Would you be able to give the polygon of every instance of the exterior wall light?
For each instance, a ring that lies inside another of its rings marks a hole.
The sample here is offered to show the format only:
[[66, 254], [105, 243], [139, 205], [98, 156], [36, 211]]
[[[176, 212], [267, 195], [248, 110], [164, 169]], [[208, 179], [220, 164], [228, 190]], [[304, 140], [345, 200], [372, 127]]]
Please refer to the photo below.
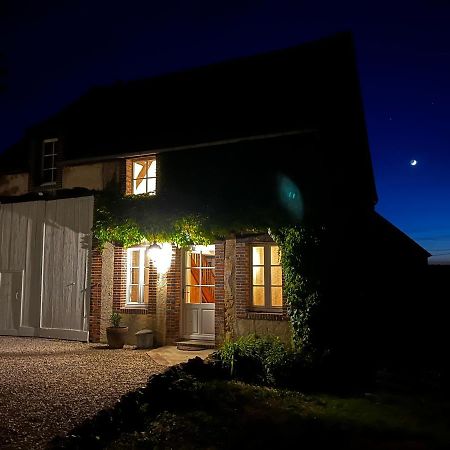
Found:
[[148, 247], [147, 251], [150, 258], [152, 262], [157, 270], [158, 274], [166, 273], [170, 267], [171, 263], [172, 252], [172, 248], [171, 244], [167, 243], [159, 244], [155, 242]]

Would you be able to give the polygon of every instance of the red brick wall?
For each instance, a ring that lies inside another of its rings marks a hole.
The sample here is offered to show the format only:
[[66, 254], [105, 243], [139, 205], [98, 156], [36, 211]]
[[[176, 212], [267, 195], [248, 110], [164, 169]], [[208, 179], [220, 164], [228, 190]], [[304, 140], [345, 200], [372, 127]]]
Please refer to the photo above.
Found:
[[127, 251], [122, 247], [118, 246], [114, 246], [114, 264], [113, 287], [113, 310], [120, 312], [121, 308], [125, 306], [126, 300], [126, 293], [127, 261]]
[[238, 240], [236, 242], [236, 312], [237, 318], [246, 318], [249, 306], [250, 298], [250, 267], [249, 248], [247, 242], [243, 242]]
[[91, 270], [91, 284], [90, 305], [89, 328], [89, 340], [92, 342], [99, 342], [100, 338], [100, 328], [101, 306], [102, 284], [102, 257], [100, 252], [97, 247], [94, 247], [92, 251]]
[[224, 274], [225, 252], [225, 242], [219, 242], [215, 244], [215, 317], [215, 333], [216, 345], [218, 345], [222, 342], [224, 334], [225, 320], [224, 300], [225, 298], [224, 279], [225, 273]]
[[120, 182], [121, 192], [127, 195], [132, 195], [132, 161], [128, 159], [121, 161]]
[[181, 302], [182, 296], [182, 283], [181, 264], [182, 252], [174, 246], [172, 246], [172, 254], [171, 265], [167, 273], [167, 293], [166, 316], [166, 344], [175, 343], [180, 337]]

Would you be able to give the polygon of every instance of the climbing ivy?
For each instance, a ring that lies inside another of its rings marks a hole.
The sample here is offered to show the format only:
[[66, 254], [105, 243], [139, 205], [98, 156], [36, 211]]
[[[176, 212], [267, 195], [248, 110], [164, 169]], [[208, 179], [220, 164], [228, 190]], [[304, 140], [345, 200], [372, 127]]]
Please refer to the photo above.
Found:
[[[269, 225], [260, 219], [254, 219], [259, 216], [255, 210], [247, 215], [241, 212], [233, 217], [227, 216], [210, 208], [199, 208], [197, 204], [190, 207], [161, 196], [156, 197], [148, 195], [130, 196], [121, 196], [116, 190], [110, 190], [97, 193], [93, 233], [101, 249], [107, 241], [127, 247], [140, 244], [144, 241], [155, 242], [170, 242], [180, 247], [186, 247], [190, 245], [207, 245], [237, 233], [248, 232], [266, 232]], [[259, 222], [260, 226], [255, 226], [254, 222]]]
[[320, 347], [320, 323], [318, 319], [323, 295], [321, 281], [322, 272], [321, 268], [323, 253], [322, 247], [323, 243], [324, 228], [301, 225], [269, 230], [270, 235], [279, 246], [281, 251], [281, 262], [283, 273], [285, 298], [287, 302], [287, 311], [290, 318], [293, 330], [293, 341], [294, 347], [302, 352], [305, 356], [312, 357]]

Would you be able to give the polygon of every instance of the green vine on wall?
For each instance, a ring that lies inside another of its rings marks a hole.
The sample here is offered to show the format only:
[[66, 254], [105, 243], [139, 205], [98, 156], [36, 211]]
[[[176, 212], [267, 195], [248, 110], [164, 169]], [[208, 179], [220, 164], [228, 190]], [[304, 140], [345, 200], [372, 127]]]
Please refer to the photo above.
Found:
[[291, 226], [269, 231], [270, 235], [279, 246], [281, 251], [281, 263], [283, 272], [284, 288], [285, 297], [287, 302], [287, 311], [290, 318], [293, 330], [293, 340], [294, 348], [301, 351], [305, 356], [313, 356], [320, 346], [320, 323], [318, 319], [322, 298], [321, 278], [322, 274], [321, 268], [323, 254], [322, 250], [324, 229], [308, 226]]
[[246, 232], [263, 232], [267, 230], [267, 224], [254, 225], [251, 216], [247, 217], [241, 213], [237, 214], [238, 218], [233, 219], [213, 210], [208, 211], [194, 206], [190, 207], [160, 196], [123, 196], [112, 190], [97, 193], [93, 233], [100, 249], [109, 241], [126, 247], [140, 244], [144, 241], [153, 242], [170, 242], [181, 248], [191, 245], [207, 245], [237, 233]]

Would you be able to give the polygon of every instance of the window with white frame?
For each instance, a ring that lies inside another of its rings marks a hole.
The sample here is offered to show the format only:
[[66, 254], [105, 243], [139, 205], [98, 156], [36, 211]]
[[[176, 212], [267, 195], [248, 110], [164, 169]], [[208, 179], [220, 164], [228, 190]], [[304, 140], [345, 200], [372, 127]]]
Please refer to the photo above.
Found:
[[278, 245], [263, 244], [252, 245], [250, 250], [251, 264], [251, 307], [258, 309], [274, 309], [282, 307], [282, 271], [280, 263], [280, 251]]
[[156, 194], [156, 158], [146, 158], [148, 159], [136, 160], [132, 160], [132, 194]]
[[57, 167], [56, 169], [57, 146], [58, 139], [56, 138], [42, 140], [42, 151], [41, 174], [41, 185], [52, 184], [56, 184], [56, 175]]
[[149, 304], [149, 290], [151, 266], [151, 261], [147, 251], [148, 247], [143, 246], [141, 247], [129, 248], [127, 251], [127, 287], [126, 302], [127, 306]]

